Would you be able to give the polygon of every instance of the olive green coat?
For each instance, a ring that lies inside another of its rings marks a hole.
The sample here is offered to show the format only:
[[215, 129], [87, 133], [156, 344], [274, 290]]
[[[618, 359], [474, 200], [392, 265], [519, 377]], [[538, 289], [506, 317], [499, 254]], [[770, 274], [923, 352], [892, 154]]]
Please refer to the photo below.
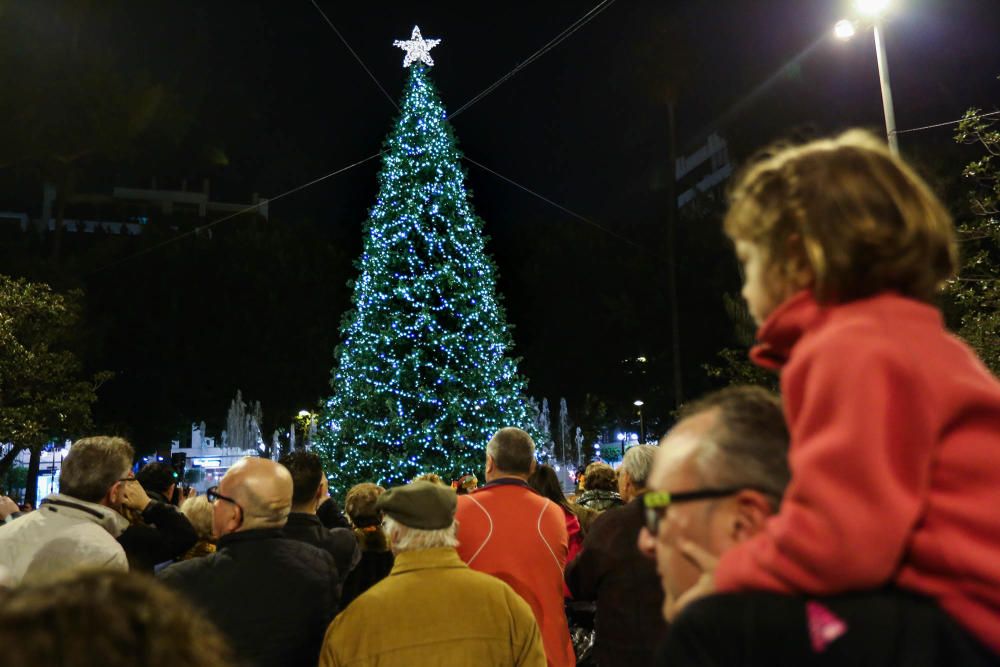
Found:
[[427, 550], [398, 553], [391, 574], [355, 600], [337, 616], [327, 631], [320, 657], [320, 667], [408, 667], [459, 666], [464, 665], [545, 667], [546, 661], [538, 627], [528, 604], [500, 579], [469, 569], [452, 548], [437, 548]]

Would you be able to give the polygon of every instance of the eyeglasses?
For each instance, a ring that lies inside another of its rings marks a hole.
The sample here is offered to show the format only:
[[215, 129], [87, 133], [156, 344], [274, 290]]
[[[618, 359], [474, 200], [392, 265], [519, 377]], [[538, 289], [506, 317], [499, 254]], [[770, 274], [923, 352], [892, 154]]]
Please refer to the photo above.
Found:
[[768, 493], [765, 491], [745, 486], [711, 489], [704, 489], [678, 493], [662, 492], [647, 492], [643, 497], [645, 527], [654, 536], [658, 534], [659, 525], [670, 505], [686, 502], [708, 499], [720, 498], [733, 495], [744, 490], [756, 490], [762, 493]]
[[213, 486], [206, 490], [206, 498], [210, 503], [214, 504], [219, 500], [224, 500], [231, 503], [242, 510], [242, 508], [236, 500], [218, 493], [218, 486]]

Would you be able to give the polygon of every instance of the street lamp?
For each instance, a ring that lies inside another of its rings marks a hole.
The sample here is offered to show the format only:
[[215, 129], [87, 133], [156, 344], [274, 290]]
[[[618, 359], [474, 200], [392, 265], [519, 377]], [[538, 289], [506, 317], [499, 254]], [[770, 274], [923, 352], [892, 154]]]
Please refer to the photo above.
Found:
[[307, 410], [303, 409], [298, 412], [297, 418], [301, 423], [303, 434], [303, 446], [307, 448], [311, 445], [312, 436], [315, 428], [317, 415]]
[[644, 429], [643, 422], [642, 407], [645, 403], [641, 400], [635, 400], [634, 403], [638, 410], [640, 430], [639, 435], [639, 444], [642, 444], [644, 441]]
[[[893, 155], [899, 155], [898, 141], [897, 137], [893, 102], [889, 77], [888, 65], [885, 51], [884, 38], [882, 34], [882, 18], [891, 5], [891, 0], [855, 0], [855, 8], [861, 14], [869, 18], [872, 22], [881, 91], [888, 144]], [[845, 40], [851, 38], [855, 33], [855, 24], [847, 20], [841, 20], [834, 26], [834, 33], [840, 39]]]

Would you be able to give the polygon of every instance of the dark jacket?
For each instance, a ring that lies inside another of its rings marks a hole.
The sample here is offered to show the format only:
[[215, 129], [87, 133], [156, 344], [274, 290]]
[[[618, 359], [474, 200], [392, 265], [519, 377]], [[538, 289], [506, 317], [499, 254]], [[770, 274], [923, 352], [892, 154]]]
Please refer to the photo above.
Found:
[[603, 667], [645, 665], [650, 663], [655, 654], [655, 648], [664, 638], [667, 628], [662, 616], [664, 596], [655, 563], [638, 551], [637, 538], [643, 523], [642, 497], [638, 497], [624, 506], [607, 510], [597, 518], [584, 540], [581, 554], [566, 568], [565, 579], [574, 599], [597, 601], [595, 654], [597, 664]]
[[185, 516], [170, 504], [152, 500], [142, 513], [142, 523], [132, 523], [117, 539], [125, 551], [128, 559], [130, 570], [153, 573], [155, 565], [178, 558], [194, 545], [197, 540], [196, 531]]
[[360, 561], [347, 577], [344, 583], [341, 598], [341, 609], [345, 608], [356, 598], [377, 583], [388, 576], [394, 564], [394, 556], [389, 548], [386, 536], [380, 527], [376, 526], [369, 529], [358, 529], [354, 531], [361, 549], [361, 556]]
[[316, 513], [323, 525], [328, 528], [351, 528], [351, 524], [344, 515], [336, 501], [332, 497], [319, 505]]
[[161, 581], [183, 594], [204, 612], [228, 638], [240, 658], [253, 667], [316, 667], [325, 630], [338, 608], [335, 594], [339, 580], [333, 557], [325, 551], [311, 545], [284, 537], [280, 529], [252, 529], [229, 534], [220, 538], [217, 553], [168, 566], [157, 575]]
[[330, 553], [333, 557], [342, 583], [358, 563], [361, 557], [361, 553], [356, 539], [352, 531], [345, 528], [336, 528], [330, 529], [324, 526], [317, 516], [305, 513], [291, 512], [288, 517], [287, 523], [282, 530], [286, 537], [311, 544]]

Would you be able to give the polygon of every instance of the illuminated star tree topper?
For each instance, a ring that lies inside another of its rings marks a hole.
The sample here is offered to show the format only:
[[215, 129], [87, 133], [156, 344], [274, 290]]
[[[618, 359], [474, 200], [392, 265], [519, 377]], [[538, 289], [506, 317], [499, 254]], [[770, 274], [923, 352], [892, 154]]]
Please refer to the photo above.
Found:
[[433, 66], [434, 62], [429, 51], [440, 43], [441, 39], [434, 39], [424, 40], [418, 26], [414, 26], [410, 40], [395, 40], [393, 45], [406, 51], [403, 63], [403, 68], [408, 68], [413, 62], [422, 62], [429, 66]]

